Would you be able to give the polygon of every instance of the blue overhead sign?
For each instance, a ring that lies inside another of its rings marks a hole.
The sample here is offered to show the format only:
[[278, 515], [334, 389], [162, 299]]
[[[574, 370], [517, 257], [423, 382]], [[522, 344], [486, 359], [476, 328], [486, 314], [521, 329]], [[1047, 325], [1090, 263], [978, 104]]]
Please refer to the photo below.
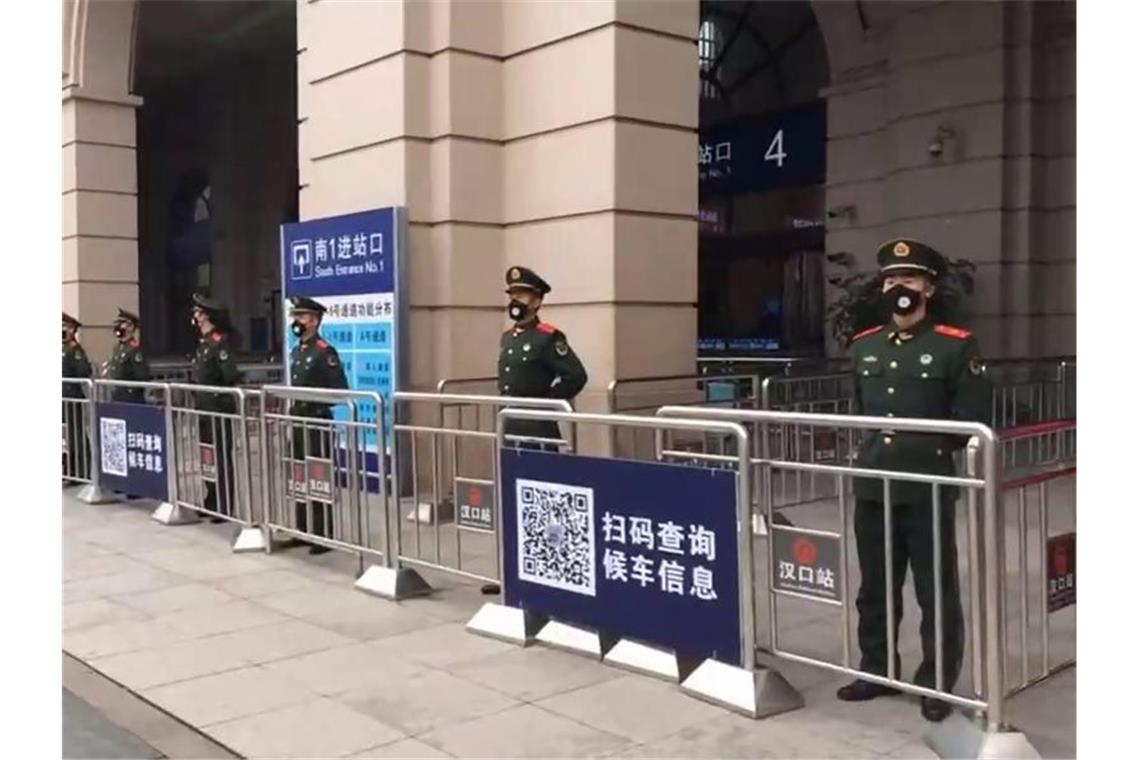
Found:
[[[289, 299], [294, 296], [312, 297], [326, 307], [320, 334], [338, 351], [351, 390], [378, 391], [386, 401], [385, 436], [390, 447], [392, 411], [391, 396], [400, 384], [401, 275], [404, 213], [402, 208], [391, 207], [282, 225], [281, 244], [285, 323], [289, 324]], [[358, 417], [365, 422], [375, 422], [377, 410], [365, 403], [358, 406]], [[284, 331], [285, 354], [290, 353], [299, 340], [288, 330]], [[366, 441], [368, 452], [377, 452], [376, 434], [368, 431]], [[334, 408], [334, 418], [346, 421], [349, 410], [343, 404]], [[288, 373], [292, 363], [284, 362]]]
[[504, 448], [501, 453], [504, 603], [597, 631], [673, 650], [680, 655], [701, 658], [710, 657], [738, 666], [742, 656], [737, 539], [737, 481], [733, 471], [520, 450]]
[[825, 104], [821, 101], [811, 105], [761, 117], [702, 129], [699, 135], [699, 184], [701, 197], [749, 192], [758, 192], [824, 183], [826, 175], [826, 149], [827, 137]]

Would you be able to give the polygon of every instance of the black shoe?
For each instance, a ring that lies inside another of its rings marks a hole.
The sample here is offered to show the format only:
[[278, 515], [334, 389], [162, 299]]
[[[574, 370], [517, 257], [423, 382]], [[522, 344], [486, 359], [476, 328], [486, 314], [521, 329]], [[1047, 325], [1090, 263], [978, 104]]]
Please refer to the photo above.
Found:
[[321, 545], [312, 545], [307, 552], [311, 555], [322, 555], [327, 553], [331, 551], [329, 547]]
[[951, 705], [943, 701], [927, 697], [921, 697], [921, 712], [924, 718], [928, 721], [938, 723], [946, 719], [952, 711]]
[[901, 693], [899, 689], [862, 680], [857, 680], [840, 688], [837, 692], [837, 698], [842, 701], [853, 702], [861, 702], [887, 696], [895, 696]]
[[498, 595], [501, 591], [501, 586], [496, 583], [490, 583], [488, 584], [484, 584], [481, 588], [481, 593], [485, 595]]
[[224, 518], [215, 516], [210, 518], [210, 523], [217, 524], [222, 523], [227, 521]]

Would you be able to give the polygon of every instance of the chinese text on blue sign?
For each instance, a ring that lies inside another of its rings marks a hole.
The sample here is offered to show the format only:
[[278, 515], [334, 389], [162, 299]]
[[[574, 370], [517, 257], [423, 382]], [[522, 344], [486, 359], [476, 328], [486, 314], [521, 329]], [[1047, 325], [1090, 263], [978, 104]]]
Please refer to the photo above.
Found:
[[167, 456], [165, 411], [162, 407], [140, 404], [101, 402], [96, 405], [99, 450], [100, 484], [110, 490], [161, 500], [167, 500]]
[[666, 648], [690, 657], [711, 657], [736, 666], [741, 660], [736, 474], [731, 471], [506, 449], [502, 450], [504, 594], [507, 604], [588, 628]]
[[698, 156], [700, 193], [703, 198], [715, 195], [743, 192], [761, 192], [783, 188], [823, 183], [826, 171], [826, 130], [825, 107], [821, 101], [807, 106], [754, 119], [701, 129]]
[[[398, 387], [400, 280], [402, 209], [387, 208], [282, 225], [282, 272], [286, 311], [292, 296], [316, 298], [326, 309], [320, 333], [338, 351], [351, 389], [379, 392], [386, 401], [385, 438], [390, 440], [391, 394]], [[362, 403], [357, 410], [362, 421], [375, 422], [377, 411]], [[375, 433], [366, 433], [366, 446], [371, 453], [378, 449]], [[334, 407], [334, 418], [345, 421], [349, 411], [343, 406]], [[286, 353], [291, 352], [298, 339], [286, 330]]]

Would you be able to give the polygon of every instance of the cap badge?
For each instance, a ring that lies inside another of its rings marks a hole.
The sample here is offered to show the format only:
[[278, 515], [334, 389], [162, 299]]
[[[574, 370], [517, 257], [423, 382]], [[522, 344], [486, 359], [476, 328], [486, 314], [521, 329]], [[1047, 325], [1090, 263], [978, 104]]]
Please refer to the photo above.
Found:
[[521, 275], [519, 268], [512, 268], [509, 273], [509, 278], [513, 281], [520, 279]]
[[908, 244], [902, 241], [898, 241], [893, 248], [894, 255], [901, 257], [905, 257], [911, 254], [911, 250]]

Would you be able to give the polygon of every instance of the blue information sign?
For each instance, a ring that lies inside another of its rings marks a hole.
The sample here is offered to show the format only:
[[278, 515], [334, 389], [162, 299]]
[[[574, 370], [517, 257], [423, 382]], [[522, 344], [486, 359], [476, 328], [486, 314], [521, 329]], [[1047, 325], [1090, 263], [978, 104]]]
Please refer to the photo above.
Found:
[[506, 449], [501, 453], [504, 572], [504, 597], [506, 604], [601, 632], [667, 648], [687, 657], [711, 657], [734, 666], [741, 663], [736, 474], [732, 471]]
[[[400, 293], [403, 234], [403, 209], [392, 207], [282, 225], [281, 242], [285, 324], [289, 324], [289, 299], [294, 296], [312, 297], [326, 307], [320, 334], [338, 351], [351, 389], [379, 392], [386, 401], [385, 426], [386, 445], [390, 447], [392, 411], [391, 394], [400, 387], [399, 358], [402, 298]], [[375, 422], [377, 410], [363, 403], [358, 406], [358, 417], [367, 422]], [[290, 354], [299, 339], [285, 329], [285, 353]], [[376, 434], [366, 433], [367, 452], [377, 452]], [[347, 420], [348, 409], [342, 405], [333, 408], [335, 419]], [[292, 370], [286, 361], [287, 379]]]
[[826, 175], [826, 109], [822, 101], [807, 106], [755, 119], [701, 129], [699, 137], [699, 183], [701, 197], [744, 192], [757, 192], [823, 183]]
[[167, 500], [167, 444], [165, 411], [162, 407], [128, 403], [100, 402], [96, 406], [99, 453], [99, 484], [111, 490], [161, 500]]

